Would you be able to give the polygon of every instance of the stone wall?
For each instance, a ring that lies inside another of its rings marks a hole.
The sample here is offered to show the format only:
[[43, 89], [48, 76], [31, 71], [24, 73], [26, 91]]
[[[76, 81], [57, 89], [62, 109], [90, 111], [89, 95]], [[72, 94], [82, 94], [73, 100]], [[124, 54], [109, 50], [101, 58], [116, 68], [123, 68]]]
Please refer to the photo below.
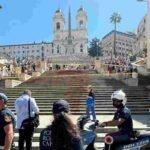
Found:
[[15, 88], [13, 87], [17, 86], [22, 83], [22, 82], [18, 80], [14, 80], [9, 79], [5, 80], [5, 88]]

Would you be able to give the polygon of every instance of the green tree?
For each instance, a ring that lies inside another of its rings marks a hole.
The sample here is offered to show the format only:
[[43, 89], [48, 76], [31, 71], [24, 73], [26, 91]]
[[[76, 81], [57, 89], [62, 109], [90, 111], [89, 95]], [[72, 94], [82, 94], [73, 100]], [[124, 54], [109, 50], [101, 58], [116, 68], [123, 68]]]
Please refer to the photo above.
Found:
[[122, 18], [121, 18], [120, 14], [119, 14], [116, 12], [114, 12], [110, 18], [110, 22], [114, 24], [114, 54], [116, 58], [116, 31], [117, 23], [121, 23], [120, 22]]
[[99, 40], [96, 38], [92, 39], [92, 41], [90, 42], [89, 51], [89, 55], [93, 57], [103, 56], [103, 54], [102, 49], [99, 43]]

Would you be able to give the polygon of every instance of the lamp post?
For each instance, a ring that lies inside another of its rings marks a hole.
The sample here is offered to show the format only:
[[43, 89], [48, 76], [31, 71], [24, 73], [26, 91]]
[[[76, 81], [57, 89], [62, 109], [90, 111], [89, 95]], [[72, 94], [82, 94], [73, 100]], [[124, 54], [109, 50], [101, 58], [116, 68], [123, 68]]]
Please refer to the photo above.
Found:
[[44, 61], [44, 46], [42, 46], [41, 51], [41, 60]]
[[114, 48], [110, 47], [111, 59], [111, 63], [113, 59], [113, 49]]
[[99, 46], [99, 41], [97, 41], [96, 44], [96, 49], [97, 47], [96, 51], [97, 53], [96, 58], [98, 61], [98, 54], [99, 56], [98, 52]]
[[147, 35], [147, 69], [150, 70], [150, 0], [137, 0], [137, 1], [141, 2], [145, 1], [143, 2], [147, 2], [147, 17], [146, 21]]

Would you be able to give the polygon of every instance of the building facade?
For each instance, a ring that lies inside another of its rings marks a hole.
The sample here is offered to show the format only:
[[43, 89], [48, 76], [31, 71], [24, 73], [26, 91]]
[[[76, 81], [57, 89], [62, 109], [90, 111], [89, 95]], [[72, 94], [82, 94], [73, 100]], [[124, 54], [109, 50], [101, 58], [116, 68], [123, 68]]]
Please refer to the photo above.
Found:
[[[135, 54], [136, 52], [136, 35], [132, 33], [125, 33], [117, 31], [116, 32], [116, 56], [119, 57], [117, 56], [121, 57], [126, 58], [131, 54]], [[109, 60], [109, 59], [113, 59], [114, 55], [114, 31], [112, 31], [110, 32], [102, 38], [101, 43], [101, 44], [103, 51], [104, 57]]]
[[66, 30], [66, 21], [63, 13], [61, 10], [57, 10], [54, 15], [53, 19], [54, 29], [54, 37], [52, 42], [48, 43], [45, 42], [28, 44], [10, 45], [8, 45], [0, 46], [0, 53], [10, 56], [13, 58], [19, 59], [30, 58], [35, 58], [46, 59], [52, 57], [60, 56], [76, 55], [80, 55], [87, 56], [88, 54], [88, 45], [87, 26], [87, 15], [84, 9], [82, 7], [78, 9], [76, 16], [76, 29], [72, 29], [71, 22], [71, 12], [69, 8], [68, 19], [68, 27]]
[[65, 29], [65, 21], [66, 23], [63, 13], [62, 14], [61, 10], [57, 10], [55, 14], [53, 22], [54, 22], [54, 33], [53, 48], [54, 54], [58, 54], [59, 53], [64, 55], [69, 54], [73, 54], [86, 55], [88, 54], [87, 43], [88, 45], [87, 30], [87, 15], [83, 8], [81, 8], [77, 11], [76, 20], [76, 29], [72, 30], [71, 25], [71, 13], [69, 9], [68, 20], [68, 30]]
[[150, 0], [147, 0], [148, 9], [147, 12], [147, 68], [149, 71], [150, 73]]
[[147, 21], [147, 16], [146, 14], [140, 22], [137, 29], [137, 42], [136, 40], [137, 48], [137, 53], [141, 54], [142, 53], [147, 49], [147, 25], [146, 27]]

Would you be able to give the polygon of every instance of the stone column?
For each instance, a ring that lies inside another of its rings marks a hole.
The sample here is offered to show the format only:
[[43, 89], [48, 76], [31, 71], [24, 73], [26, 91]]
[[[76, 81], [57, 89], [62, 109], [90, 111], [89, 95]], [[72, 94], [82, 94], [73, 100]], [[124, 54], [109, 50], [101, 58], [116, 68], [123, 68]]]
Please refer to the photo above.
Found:
[[148, 6], [147, 15], [147, 69], [150, 70], [150, 0], [147, 0], [148, 5], [147, 3]]

